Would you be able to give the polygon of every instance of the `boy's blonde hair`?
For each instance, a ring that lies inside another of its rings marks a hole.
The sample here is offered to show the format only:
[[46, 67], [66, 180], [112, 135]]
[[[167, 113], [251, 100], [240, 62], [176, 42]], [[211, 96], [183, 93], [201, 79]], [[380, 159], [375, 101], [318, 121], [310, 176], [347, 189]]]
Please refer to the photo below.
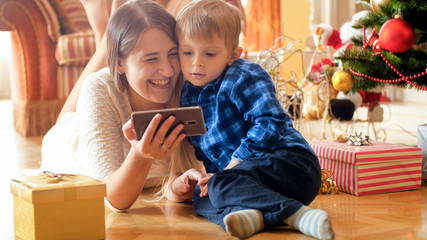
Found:
[[242, 29], [242, 25], [244, 25], [244, 16], [238, 8], [222, 0], [194, 0], [186, 5], [180, 12], [177, 17], [176, 32], [178, 36], [186, 35], [192, 38], [201, 38], [207, 40], [212, 40], [214, 36], [223, 37], [226, 45], [230, 50], [232, 50], [239, 46], [239, 36]]

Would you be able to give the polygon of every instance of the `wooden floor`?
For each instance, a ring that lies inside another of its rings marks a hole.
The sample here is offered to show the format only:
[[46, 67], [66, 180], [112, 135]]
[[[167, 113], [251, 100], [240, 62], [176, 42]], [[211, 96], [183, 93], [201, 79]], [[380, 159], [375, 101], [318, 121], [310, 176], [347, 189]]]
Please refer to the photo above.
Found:
[[[358, 197], [344, 193], [333, 195], [319, 195], [311, 205], [311, 207], [324, 209], [330, 214], [337, 239], [427, 239], [427, 185], [424, 181], [421, 190], [416, 190]], [[151, 198], [147, 190], [129, 211], [122, 213], [112, 212], [106, 208], [106, 235], [108, 240], [147, 239], [195, 239], [232, 239], [218, 226], [195, 215], [191, 204], [180, 204], [167, 201], [156, 203], [147, 203], [142, 200]], [[19, 175], [23, 169], [35, 169], [39, 167], [41, 159], [40, 152], [41, 138], [23, 138], [14, 131], [12, 123], [12, 107], [9, 101], [0, 101], [0, 140], [2, 166], [0, 170], [0, 239], [14, 239], [13, 228], [13, 211], [12, 196], [9, 191], [9, 183], [10, 179]], [[251, 239], [312, 239], [297, 232], [283, 228], [266, 229], [255, 235]]]

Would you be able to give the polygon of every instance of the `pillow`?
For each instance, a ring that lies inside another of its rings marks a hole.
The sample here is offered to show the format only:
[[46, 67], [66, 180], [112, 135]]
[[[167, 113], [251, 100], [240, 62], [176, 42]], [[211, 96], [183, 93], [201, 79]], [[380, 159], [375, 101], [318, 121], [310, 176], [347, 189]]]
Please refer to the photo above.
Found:
[[55, 56], [57, 60], [59, 65], [74, 66], [78, 65], [85, 66], [90, 59], [94, 53], [96, 48], [95, 43], [95, 39], [91, 30], [86, 30], [75, 33], [69, 34], [65, 34], [59, 37], [55, 52]]
[[61, 26], [61, 33], [66, 34], [73, 33], [89, 29], [91, 29], [86, 13], [82, 5], [79, 0], [49, 0], [51, 4], [55, 10], [58, 16]]

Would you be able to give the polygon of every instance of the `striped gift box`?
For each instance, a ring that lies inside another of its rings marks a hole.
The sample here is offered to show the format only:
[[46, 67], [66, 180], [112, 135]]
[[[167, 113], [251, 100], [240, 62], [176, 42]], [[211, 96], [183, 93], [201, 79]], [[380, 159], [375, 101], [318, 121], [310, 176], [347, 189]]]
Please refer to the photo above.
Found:
[[330, 140], [321, 140], [319, 141], [311, 141], [310, 145], [318, 156], [322, 168], [332, 171], [333, 177], [341, 191], [353, 194], [358, 196], [362, 195], [382, 193], [413, 189], [417, 189], [421, 187], [422, 152], [420, 148], [388, 143], [372, 141], [372, 145], [358, 146], [350, 146], [345, 143], [341, 143]]

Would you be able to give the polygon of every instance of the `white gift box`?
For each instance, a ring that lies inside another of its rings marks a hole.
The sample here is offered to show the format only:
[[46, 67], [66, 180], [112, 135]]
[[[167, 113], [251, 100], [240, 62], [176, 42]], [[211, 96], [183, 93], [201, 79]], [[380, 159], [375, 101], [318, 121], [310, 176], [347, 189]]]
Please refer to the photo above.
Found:
[[418, 147], [422, 149], [422, 177], [423, 179], [427, 179], [427, 124], [423, 124], [418, 126], [418, 133], [417, 131], [418, 139]]

